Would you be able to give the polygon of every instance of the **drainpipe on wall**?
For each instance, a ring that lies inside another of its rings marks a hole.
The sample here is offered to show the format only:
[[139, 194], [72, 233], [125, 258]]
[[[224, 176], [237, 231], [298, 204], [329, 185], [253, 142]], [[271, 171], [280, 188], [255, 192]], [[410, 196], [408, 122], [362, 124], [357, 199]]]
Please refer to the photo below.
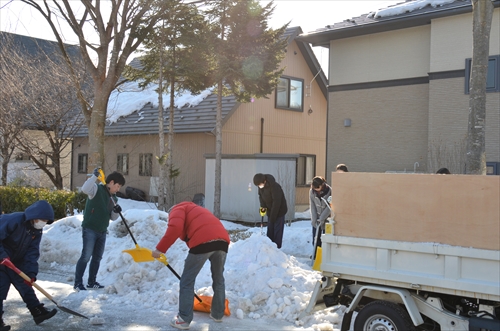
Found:
[[261, 118], [261, 124], [260, 141], [260, 153], [263, 153], [263, 138], [264, 122], [264, 118]]

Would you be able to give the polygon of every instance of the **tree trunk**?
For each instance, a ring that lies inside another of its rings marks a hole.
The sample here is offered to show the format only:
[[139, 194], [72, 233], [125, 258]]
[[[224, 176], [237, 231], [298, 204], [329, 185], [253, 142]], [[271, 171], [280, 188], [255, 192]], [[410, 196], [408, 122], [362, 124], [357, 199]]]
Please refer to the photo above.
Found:
[[214, 209], [213, 214], [220, 219], [221, 215], [220, 209], [221, 193], [221, 171], [222, 149], [222, 103], [223, 83], [221, 80], [218, 84], [217, 102], [216, 119], [216, 125], [215, 129], [216, 133], [215, 164], [215, 176], [214, 199]]
[[466, 174], [486, 174], [485, 135], [486, 95], [486, 87], [489, 53], [489, 43], [491, 26], [494, 7], [491, 0], [472, 0], [473, 12], [473, 55], [471, 65], [468, 126], [466, 158]]
[[95, 98], [93, 107], [91, 113], [89, 128], [89, 150], [88, 173], [92, 173], [93, 169], [97, 167], [103, 167], [104, 163], [104, 134], [105, 122], [107, 111], [107, 105], [110, 92], [106, 92], [99, 88], [95, 88]]
[[175, 202], [175, 178], [173, 162], [173, 154], [174, 132], [174, 128], [175, 94], [175, 81], [171, 76], [170, 89], [170, 96], [169, 119], [168, 136], [167, 159], [167, 165], [166, 167], [168, 172], [167, 175], [167, 203], [169, 208], [173, 206]]
[[165, 183], [166, 172], [165, 169], [165, 153], [164, 124], [164, 120], [163, 113], [164, 115], [163, 98], [163, 53], [161, 49], [160, 52], [159, 59], [160, 65], [159, 72], [158, 95], [158, 99], [159, 103], [158, 108], [158, 122], [159, 144], [159, 154], [158, 158], [159, 166], [159, 177], [157, 190], [158, 196], [158, 210], [166, 210]]

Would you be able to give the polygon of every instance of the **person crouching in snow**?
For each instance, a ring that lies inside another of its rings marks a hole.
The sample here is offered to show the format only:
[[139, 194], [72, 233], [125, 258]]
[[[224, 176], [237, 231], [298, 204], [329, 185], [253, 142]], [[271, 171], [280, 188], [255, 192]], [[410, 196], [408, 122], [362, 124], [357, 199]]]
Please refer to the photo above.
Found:
[[[56, 308], [48, 311], [36, 296], [32, 284], [36, 279], [38, 272], [38, 261], [40, 254], [39, 248], [42, 236], [42, 229], [47, 224], [51, 224], [54, 220], [54, 212], [52, 207], [46, 200], [41, 200], [32, 204], [23, 212], [16, 212], [9, 214], [4, 214], [0, 216], [0, 331], [6, 331], [10, 330], [10, 326], [4, 324], [3, 319], [3, 302], [6, 298], [11, 284], [16, 288], [32, 315], [37, 325], [46, 320], [52, 318], [57, 312]], [[26, 281], [14, 271], [4, 265], [8, 260], [27, 275], [31, 279], [31, 283]]]
[[210, 317], [217, 322], [222, 322], [225, 306], [225, 282], [223, 274], [228, 248], [230, 241], [229, 236], [219, 219], [208, 210], [191, 202], [182, 202], [172, 207], [168, 216], [168, 228], [152, 253], [153, 258], [158, 258], [170, 248], [178, 238], [184, 241], [190, 249], [186, 260], [180, 281], [179, 300], [179, 312], [171, 321], [172, 326], [179, 329], [188, 329], [193, 317], [194, 295], [194, 286], [196, 278], [206, 261], [210, 259], [214, 294], [211, 308]]

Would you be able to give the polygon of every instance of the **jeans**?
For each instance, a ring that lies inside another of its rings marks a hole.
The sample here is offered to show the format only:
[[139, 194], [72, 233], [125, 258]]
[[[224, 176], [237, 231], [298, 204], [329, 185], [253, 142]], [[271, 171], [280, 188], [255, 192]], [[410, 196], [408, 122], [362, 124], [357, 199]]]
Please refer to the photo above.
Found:
[[284, 230], [285, 219], [285, 215], [278, 217], [274, 223], [268, 222], [267, 229], [267, 235], [271, 240], [272, 242], [276, 243], [278, 249], [280, 249], [282, 245], [282, 241]]
[[207, 260], [210, 260], [212, 280], [212, 286], [214, 293], [211, 309], [211, 315], [216, 319], [220, 319], [224, 316], [225, 302], [225, 282], [223, 274], [227, 253], [219, 250], [201, 254], [193, 254], [189, 253], [185, 261], [184, 269], [180, 281], [179, 304], [179, 315], [185, 322], [190, 323], [193, 319], [194, 291], [195, 280], [198, 274]]
[[85, 272], [88, 261], [92, 258], [89, 269], [88, 284], [92, 284], [96, 282], [96, 277], [104, 251], [106, 239], [106, 232], [99, 232], [86, 228], [82, 228], [82, 237], [83, 247], [81, 255], [76, 265], [75, 278], [75, 285], [84, 284], [82, 279]]
[[2, 265], [0, 268], [0, 313], [3, 312], [3, 301], [6, 300], [9, 289], [12, 283], [21, 296], [27, 307], [29, 309], [33, 308], [41, 304], [40, 303], [35, 293], [33, 288], [25, 283], [23, 278], [22, 278], [16, 273], [12, 270], [7, 267]]

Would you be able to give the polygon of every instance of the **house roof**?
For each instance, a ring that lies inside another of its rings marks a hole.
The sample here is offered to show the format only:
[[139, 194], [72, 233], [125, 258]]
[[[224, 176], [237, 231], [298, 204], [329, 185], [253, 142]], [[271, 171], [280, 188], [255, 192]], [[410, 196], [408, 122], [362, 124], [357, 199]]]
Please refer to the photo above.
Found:
[[[176, 107], [174, 114], [174, 131], [177, 133], [197, 133], [212, 132], [215, 130], [216, 120], [217, 94], [211, 94], [200, 102], [195, 104], [189, 104], [180, 108]], [[158, 106], [149, 101], [141, 108], [112, 122], [108, 122], [105, 128], [105, 136], [128, 135], [158, 134]], [[299, 41], [297, 44], [305, 59], [309, 68], [314, 76], [318, 74], [316, 79], [326, 99], [327, 92], [326, 88], [327, 82], [326, 76], [321, 69], [320, 65], [309, 44]], [[223, 124], [231, 115], [239, 105], [234, 95], [223, 97], [222, 104], [222, 112]], [[293, 27], [286, 30], [284, 34], [290, 44], [302, 31], [300, 27]], [[81, 128], [76, 137], [88, 136], [88, 130], [86, 126]], [[136, 68], [140, 68], [140, 60], [136, 58], [128, 64]], [[169, 111], [165, 111], [165, 132], [168, 132]]]
[[[378, 11], [351, 18], [299, 36], [297, 39], [312, 44], [312, 46], [320, 46], [328, 48], [331, 40], [353, 37], [363, 35], [388, 31], [430, 24], [432, 19], [443, 17], [468, 13], [472, 11], [471, 0], [409, 0], [411, 1], [402, 2]], [[500, 6], [500, 0], [491, 0], [496, 8]], [[403, 12], [395, 10], [397, 6], [409, 9]]]
[[[53, 54], [62, 55], [57, 42], [48, 40], [42, 39], [21, 35], [16, 34], [8, 32], [0, 31], [0, 47], [4, 44], [4, 40], [10, 39], [15, 45], [17, 45], [22, 48], [27, 54], [34, 56], [45, 54], [49, 57]], [[80, 53], [79, 52], [79, 46], [75, 45], [64, 44], [68, 53], [72, 57], [78, 57]]]

